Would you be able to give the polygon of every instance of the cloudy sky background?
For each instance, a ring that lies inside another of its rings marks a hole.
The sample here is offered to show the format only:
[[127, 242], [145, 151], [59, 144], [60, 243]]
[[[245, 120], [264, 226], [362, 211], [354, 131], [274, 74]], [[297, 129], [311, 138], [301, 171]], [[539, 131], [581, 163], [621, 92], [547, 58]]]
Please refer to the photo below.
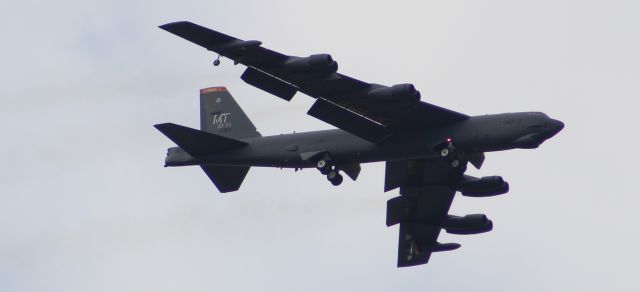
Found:
[[[0, 130], [4, 137], [0, 146], [0, 291], [398, 291], [562, 291], [638, 291], [637, 277], [640, 240], [637, 212], [637, 170], [640, 40], [637, 1], [357, 1], [20, 1], [8, 0], [0, 6]], [[304, 114], [313, 100], [299, 93], [290, 104], [241, 82], [243, 68], [223, 59], [223, 66], [212, 68], [213, 54], [157, 28], [161, 24], [178, 20], [189, 20], [241, 38], [262, 40], [266, 47], [296, 56], [330, 52], [339, 63], [341, 72], [369, 82], [385, 84], [412, 82], [422, 91], [423, 100], [472, 115], [491, 113], [540, 110], [567, 123], [564, 131], [538, 149], [489, 154], [484, 169], [469, 172], [478, 175], [503, 175], [513, 187], [508, 195], [483, 199], [456, 197], [451, 214], [486, 213], [495, 223], [493, 232], [474, 236], [441, 235], [441, 242], [460, 242], [461, 250], [435, 254], [427, 266], [396, 269], [397, 228], [384, 226], [386, 201], [398, 192], [382, 193], [384, 164], [365, 165], [359, 180], [335, 188], [315, 172], [252, 168], [240, 191], [221, 196], [198, 167], [163, 169], [164, 150], [173, 144], [151, 126], [159, 122], [174, 122], [193, 127], [198, 125], [198, 88], [225, 84], [264, 135], [322, 129], [331, 127]]]

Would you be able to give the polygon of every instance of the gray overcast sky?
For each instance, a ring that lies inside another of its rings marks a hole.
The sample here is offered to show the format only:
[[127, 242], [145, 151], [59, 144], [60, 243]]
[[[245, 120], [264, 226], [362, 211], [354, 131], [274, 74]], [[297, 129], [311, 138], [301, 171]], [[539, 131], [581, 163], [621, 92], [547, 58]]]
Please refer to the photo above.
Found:
[[[0, 148], [0, 291], [392, 291], [603, 291], [638, 291], [637, 277], [640, 240], [637, 215], [638, 109], [640, 70], [639, 1], [346, 1], [11, 1], [3, 1], [0, 11], [0, 130], [4, 135]], [[493, 232], [474, 236], [441, 235], [442, 242], [460, 242], [463, 248], [453, 252], [435, 254], [428, 265], [403, 269], [395, 269], [398, 229], [384, 226], [386, 201], [398, 193], [382, 193], [384, 164], [365, 165], [359, 180], [334, 188], [315, 172], [252, 168], [240, 191], [221, 196], [198, 167], [163, 169], [164, 150], [173, 144], [151, 126], [159, 122], [174, 122], [194, 127], [198, 126], [198, 88], [225, 84], [264, 135], [330, 128], [305, 114], [312, 100], [300, 93], [289, 104], [243, 83], [239, 78], [243, 68], [226, 60], [215, 70], [210, 64], [215, 55], [157, 28], [162, 23], [186, 19], [241, 38], [262, 40], [264, 46], [292, 55], [332, 53], [344, 74], [379, 84], [413, 83], [423, 92], [423, 100], [472, 115], [488, 113], [540, 110], [567, 123], [564, 131], [538, 149], [488, 154], [486, 165], [477, 175], [503, 175], [513, 187], [508, 195], [484, 199], [456, 197], [451, 214], [486, 213], [496, 223]]]

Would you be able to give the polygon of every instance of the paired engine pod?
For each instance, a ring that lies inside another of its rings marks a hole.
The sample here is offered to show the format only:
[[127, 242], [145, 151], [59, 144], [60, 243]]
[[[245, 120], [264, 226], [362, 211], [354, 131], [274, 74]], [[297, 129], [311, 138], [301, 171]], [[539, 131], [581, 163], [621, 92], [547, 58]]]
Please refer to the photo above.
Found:
[[386, 102], [409, 101], [419, 101], [421, 96], [420, 92], [411, 84], [400, 84], [394, 85], [390, 87], [379, 85], [374, 84], [364, 95], [364, 97], [371, 101], [380, 102]]
[[436, 242], [436, 244], [431, 247], [430, 250], [432, 252], [438, 252], [451, 251], [457, 249], [461, 247], [461, 245], [457, 243], [442, 243]]
[[493, 230], [493, 225], [492, 221], [488, 219], [486, 215], [482, 214], [471, 214], [463, 217], [451, 215], [448, 215], [446, 219], [442, 222], [441, 227], [445, 229], [447, 233], [454, 234], [462, 235], [475, 234], [487, 232]]
[[499, 195], [507, 193], [509, 190], [509, 184], [503, 180], [503, 178], [499, 176], [489, 176], [481, 178], [477, 178], [465, 175], [462, 181], [457, 185], [457, 189], [465, 196], [474, 197], [486, 197]]
[[308, 73], [329, 74], [337, 72], [338, 68], [338, 65], [329, 54], [315, 54], [308, 57], [291, 57], [282, 64], [282, 68], [287, 71], [297, 73]]

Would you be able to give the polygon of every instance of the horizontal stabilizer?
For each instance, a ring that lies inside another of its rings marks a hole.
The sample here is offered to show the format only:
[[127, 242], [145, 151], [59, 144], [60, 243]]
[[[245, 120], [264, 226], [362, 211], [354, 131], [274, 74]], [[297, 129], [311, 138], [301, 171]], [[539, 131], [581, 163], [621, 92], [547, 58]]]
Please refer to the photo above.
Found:
[[223, 193], [237, 191], [240, 187], [250, 168], [251, 167], [239, 166], [200, 166], [204, 171], [220, 192]]
[[202, 156], [225, 150], [237, 149], [249, 145], [245, 142], [241, 141], [201, 131], [172, 123], [156, 124], [155, 127], [185, 151], [192, 156]]

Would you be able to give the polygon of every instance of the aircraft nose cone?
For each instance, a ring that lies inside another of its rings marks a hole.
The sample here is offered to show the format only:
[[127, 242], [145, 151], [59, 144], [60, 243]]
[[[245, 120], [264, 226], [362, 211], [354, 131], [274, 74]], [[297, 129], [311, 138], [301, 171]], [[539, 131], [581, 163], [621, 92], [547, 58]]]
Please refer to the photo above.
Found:
[[564, 123], [558, 120], [552, 119], [550, 119], [549, 124], [549, 137], [551, 137], [555, 135], [561, 131], [564, 127], [565, 126]]

